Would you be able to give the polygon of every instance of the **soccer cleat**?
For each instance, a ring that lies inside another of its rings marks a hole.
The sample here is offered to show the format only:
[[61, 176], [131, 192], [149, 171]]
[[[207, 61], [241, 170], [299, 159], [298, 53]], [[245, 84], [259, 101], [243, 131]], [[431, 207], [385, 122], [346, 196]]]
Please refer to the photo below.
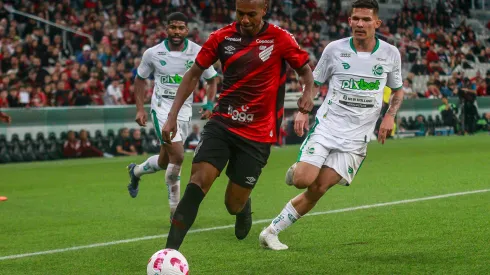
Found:
[[252, 224], [251, 200], [251, 199], [252, 198], [249, 198], [242, 211], [236, 215], [235, 231], [235, 235], [237, 239], [241, 240], [245, 238], [248, 234], [251, 228]]
[[288, 170], [286, 174], [285, 181], [286, 184], [290, 186], [293, 186], [294, 184], [293, 180], [294, 172], [296, 167], [296, 163], [294, 163]]
[[128, 191], [129, 193], [132, 198], [134, 198], [138, 195], [139, 189], [139, 184], [140, 178], [134, 175], [134, 168], [136, 167], [136, 163], [132, 163], [127, 166], [127, 167], [130, 179], [130, 182], [128, 186], [127, 185]]
[[260, 233], [259, 238], [259, 242], [261, 246], [262, 247], [267, 249], [276, 250], [284, 250], [288, 249], [288, 246], [284, 244], [279, 241], [278, 236], [270, 232], [268, 227], [267, 227]]

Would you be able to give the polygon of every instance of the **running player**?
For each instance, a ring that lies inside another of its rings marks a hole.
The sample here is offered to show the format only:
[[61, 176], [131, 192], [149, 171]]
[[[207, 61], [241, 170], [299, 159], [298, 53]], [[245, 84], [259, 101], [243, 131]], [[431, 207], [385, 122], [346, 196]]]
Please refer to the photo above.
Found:
[[[353, 37], [334, 41], [327, 46], [314, 72], [316, 86], [329, 81], [329, 90], [326, 98], [316, 115], [316, 120], [300, 150], [298, 162], [289, 169], [286, 176], [286, 183], [306, 191], [292, 199], [270, 225], [261, 232], [259, 239], [261, 246], [275, 250], [283, 250], [289, 247], [279, 241], [277, 235], [311, 210], [330, 187], [336, 184], [349, 185], [359, 170], [366, 156], [367, 146], [381, 110], [383, 99], [383, 89], [386, 85], [392, 88], [394, 94], [391, 100], [389, 108], [381, 124], [378, 137], [379, 142], [384, 144], [387, 133], [391, 133], [394, 123], [394, 118], [403, 100], [400, 53], [397, 48], [377, 39], [374, 32], [382, 23], [378, 16], [378, 3], [374, 0], [358, 0], [353, 3], [349, 23], [352, 29]], [[302, 137], [304, 127], [308, 125], [308, 115], [298, 114], [295, 119], [295, 132]]]
[[[142, 60], [138, 68], [135, 83], [136, 105], [137, 109], [136, 122], [141, 126], [146, 126], [147, 114], [144, 108], [144, 101], [146, 90], [146, 79], [154, 73], [155, 84], [151, 102], [151, 118], [161, 145], [160, 154], [152, 156], [140, 165], [132, 163], [128, 166], [130, 181], [128, 187], [129, 195], [135, 199], [139, 190], [139, 182], [142, 175], [154, 173], [162, 169], [166, 169], [165, 179], [169, 194], [168, 194], [171, 216], [173, 215], [180, 199], [180, 177], [181, 167], [184, 157], [184, 150], [183, 145], [190, 129], [190, 120], [192, 116], [192, 96], [185, 98], [184, 105], [177, 117], [179, 124], [172, 142], [162, 142], [161, 130], [166, 120], [176, 94], [177, 89], [181, 83], [185, 73], [194, 63], [196, 56], [202, 47], [186, 39], [188, 32], [187, 23], [188, 19], [183, 13], [173, 13], [168, 16], [167, 29], [168, 39], [144, 52]], [[212, 101], [216, 93], [216, 83], [214, 78], [218, 75], [210, 63], [204, 71], [203, 76], [207, 81], [208, 87], [208, 100]], [[211, 112], [205, 112], [204, 117], [208, 116]]]
[[250, 195], [269, 157], [271, 144], [276, 143], [283, 111], [287, 62], [301, 76], [305, 83], [304, 94], [297, 102], [301, 112], [310, 112], [313, 106], [313, 75], [308, 63], [309, 55], [301, 49], [291, 34], [280, 28], [262, 20], [267, 10], [266, 0], [236, 0], [236, 13], [237, 21], [211, 34], [197, 57], [194, 65], [185, 75], [174, 102], [163, 130], [163, 138], [167, 143], [177, 134], [177, 114], [185, 100], [191, 93], [204, 69], [218, 60], [221, 61], [224, 75], [223, 90], [209, 122], [205, 125], [201, 140], [196, 149], [189, 183], [174, 215], [166, 246], [168, 248], [179, 249], [189, 229], [196, 218], [199, 206], [215, 180], [221, 173], [228, 162], [226, 173], [229, 179], [225, 197], [225, 205], [230, 215], [236, 215], [235, 228], [235, 236], [239, 239], [244, 239], [248, 234], [252, 224]]

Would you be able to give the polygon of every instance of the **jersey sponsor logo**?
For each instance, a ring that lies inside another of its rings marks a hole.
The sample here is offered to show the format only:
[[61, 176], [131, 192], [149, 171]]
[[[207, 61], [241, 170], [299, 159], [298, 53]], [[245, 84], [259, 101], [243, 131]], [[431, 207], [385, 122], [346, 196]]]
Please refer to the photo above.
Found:
[[225, 39], [226, 40], [236, 42], [241, 42], [242, 40], [242, 38], [235, 38], [226, 36]]
[[236, 48], [230, 45], [230, 46], [225, 47], [225, 54], [234, 54], [234, 52], [236, 49]]
[[341, 52], [340, 57], [346, 58], [350, 58], [351, 57], [351, 53], [342, 53]]
[[181, 84], [183, 77], [177, 74], [173, 75], [175, 76], [165, 75], [161, 76], [160, 78], [160, 82], [163, 84]]
[[167, 64], [166, 61], [162, 60], [159, 60], [160, 64], [163, 66], [165, 66]]
[[388, 59], [378, 58], [377, 57], [377, 61], [382, 61], [386, 62], [387, 60]]
[[228, 107], [228, 114], [232, 116], [230, 117], [234, 120], [241, 122], [252, 122], [254, 118], [254, 114], [250, 114], [246, 112], [250, 109], [249, 108], [247, 105], [242, 105], [241, 108], [235, 109], [231, 106]]
[[341, 99], [339, 99], [339, 103], [344, 105], [346, 106], [360, 108], [370, 108], [374, 107], [375, 103], [375, 99], [371, 97], [364, 97], [348, 95], [343, 95]]
[[274, 43], [274, 39], [266, 40], [264, 40], [256, 39], [256, 42], [260, 44], [270, 43]]
[[342, 64], [344, 69], [347, 70], [351, 67], [350, 66], [348, 63], [344, 62]]
[[165, 52], [157, 52], [157, 56], [158, 55], [166, 56], [168, 54]]
[[372, 91], [379, 90], [380, 88], [380, 82], [381, 81], [377, 80], [374, 82], [368, 82], [363, 79], [361, 79], [357, 81], [353, 79], [349, 79], [351, 80], [342, 80], [341, 83], [341, 87], [343, 90], [364, 91]]
[[266, 48], [262, 51], [259, 53], [259, 57], [263, 62], [267, 61], [270, 57], [274, 48], [274, 45], [272, 45]]
[[187, 70], [191, 68], [194, 63], [195, 62], [191, 60], [187, 60], [189, 61], [186, 61], [185, 66]]
[[384, 73], [384, 69], [383, 69], [382, 65], [378, 64], [373, 67], [372, 71], [375, 76], [380, 76]]

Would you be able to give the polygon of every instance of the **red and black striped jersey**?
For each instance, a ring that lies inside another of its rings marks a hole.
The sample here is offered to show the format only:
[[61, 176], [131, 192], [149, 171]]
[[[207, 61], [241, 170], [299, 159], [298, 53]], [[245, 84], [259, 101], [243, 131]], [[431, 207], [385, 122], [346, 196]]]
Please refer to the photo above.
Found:
[[235, 22], [219, 30], [213, 32], [203, 46], [194, 62], [203, 70], [220, 60], [224, 77], [221, 94], [210, 118], [223, 124], [232, 132], [250, 140], [266, 143], [275, 143], [278, 138], [278, 130], [281, 123], [284, 110], [284, 100], [287, 63], [294, 69], [299, 69], [308, 63], [309, 59], [308, 53], [300, 48], [293, 35], [281, 28], [272, 24], [266, 23], [258, 34], [252, 37], [240, 34], [239, 25]]

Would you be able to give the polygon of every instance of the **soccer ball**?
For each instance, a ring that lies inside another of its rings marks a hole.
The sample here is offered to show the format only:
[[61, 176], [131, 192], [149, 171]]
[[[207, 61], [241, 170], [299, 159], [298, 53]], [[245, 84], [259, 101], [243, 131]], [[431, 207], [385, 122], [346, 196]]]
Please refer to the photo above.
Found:
[[185, 257], [181, 253], [176, 250], [172, 249], [165, 249], [155, 252], [149, 260], [147, 267], [147, 274], [150, 275], [189, 275], [189, 266], [187, 261]]

